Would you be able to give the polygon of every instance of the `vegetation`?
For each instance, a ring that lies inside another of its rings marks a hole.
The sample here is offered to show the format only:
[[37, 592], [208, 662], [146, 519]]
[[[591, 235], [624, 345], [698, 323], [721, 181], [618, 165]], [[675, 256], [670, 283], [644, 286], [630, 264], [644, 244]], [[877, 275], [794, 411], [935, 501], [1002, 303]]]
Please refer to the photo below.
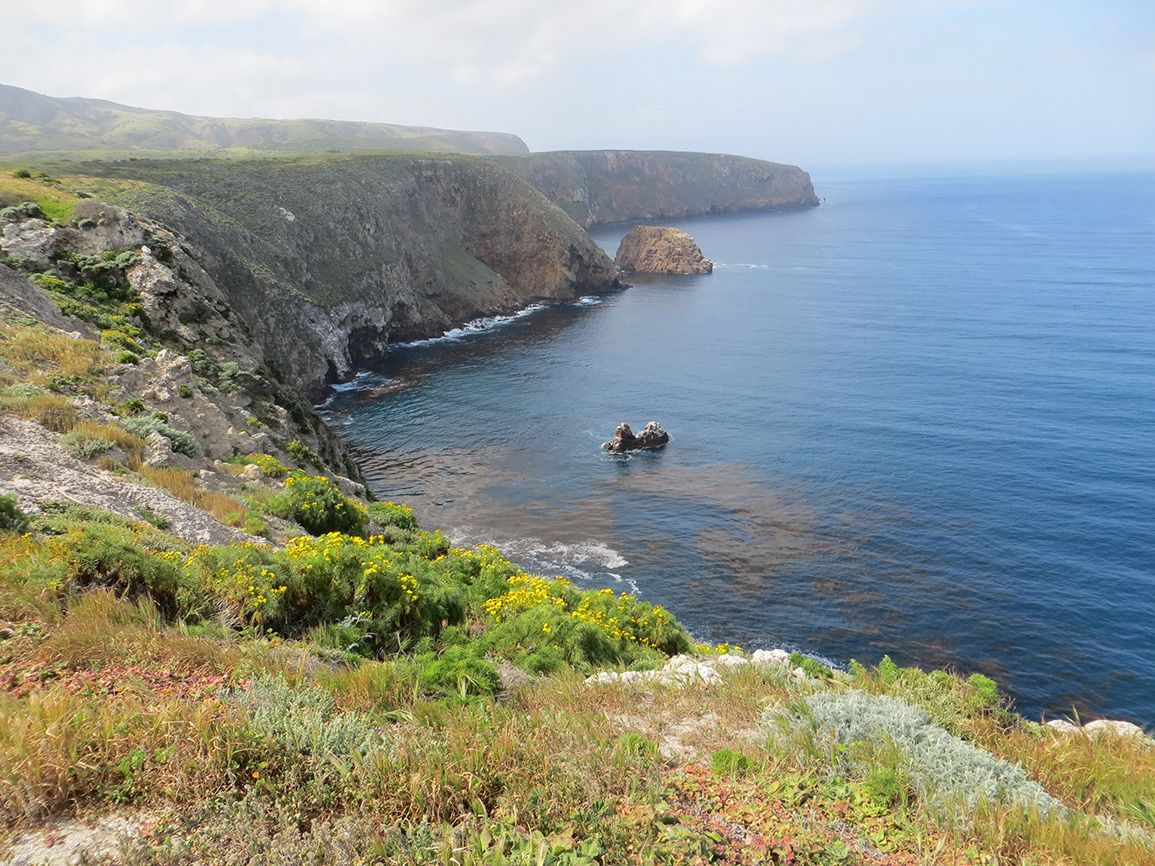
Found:
[[258, 861], [344, 863], [941, 863], [1149, 863], [1155, 849], [1155, 745], [1141, 738], [1065, 735], [1014, 716], [985, 680], [881, 664], [793, 680], [787, 667], [726, 669], [719, 686], [585, 685], [581, 678], [602, 667], [653, 667], [691, 642], [669, 613], [623, 593], [581, 590], [566, 581], [526, 574], [491, 548], [454, 548], [438, 533], [419, 530], [404, 507], [372, 504], [366, 525], [387, 530], [384, 535], [332, 532], [298, 537], [282, 548], [245, 544], [192, 547], [151, 524], [74, 506], [55, 506], [26, 519], [8, 496], [0, 501], [0, 555], [9, 566], [0, 577], [0, 775], [0, 820], [12, 830], [78, 810], [145, 809], [164, 815], [128, 845], [126, 863], [227, 862], [241, 851], [262, 851]]

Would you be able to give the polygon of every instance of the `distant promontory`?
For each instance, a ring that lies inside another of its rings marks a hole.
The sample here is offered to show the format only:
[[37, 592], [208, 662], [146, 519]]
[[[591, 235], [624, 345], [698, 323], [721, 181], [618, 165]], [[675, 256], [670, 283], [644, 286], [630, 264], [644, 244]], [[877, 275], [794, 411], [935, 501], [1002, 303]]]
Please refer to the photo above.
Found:
[[803, 209], [819, 205], [809, 174], [796, 166], [725, 154], [661, 151], [602, 150], [598, 151], [558, 151], [496, 157], [532, 184], [582, 226], [685, 217], [730, 212]]

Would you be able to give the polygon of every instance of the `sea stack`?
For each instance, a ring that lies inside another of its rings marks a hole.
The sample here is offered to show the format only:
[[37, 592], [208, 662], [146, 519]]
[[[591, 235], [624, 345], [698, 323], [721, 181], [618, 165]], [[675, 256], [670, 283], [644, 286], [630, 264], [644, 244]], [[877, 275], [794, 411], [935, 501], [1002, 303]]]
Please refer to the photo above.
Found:
[[625, 272], [664, 274], [703, 274], [712, 272], [713, 263], [704, 257], [696, 242], [687, 232], [670, 227], [639, 225], [629, 232], [620, 243], [614, 262]]
[[622, 421], [614, 431], [614, 438], [604, 443], [602, 449], [617, 453], [621, 453], [637, 450], [651, 450], [664, 447], [669, 441], [669, 435], [655, 420], [647, 423], [641, 433], [634, 434], [629, 424]]

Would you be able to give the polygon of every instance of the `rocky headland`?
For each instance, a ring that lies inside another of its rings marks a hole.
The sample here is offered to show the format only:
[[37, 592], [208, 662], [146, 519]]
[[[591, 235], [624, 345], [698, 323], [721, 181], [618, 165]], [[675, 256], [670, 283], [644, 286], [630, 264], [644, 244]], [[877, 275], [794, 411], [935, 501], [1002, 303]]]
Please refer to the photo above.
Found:
[[705, 258], [694, 239], [687, 232], [675, 228], [643, 225], [634, 228], [622, 239], [615, 256], [615, 264], [626, 273], [677, 274], [704, 274], [713, 272], [713, 263]]
[[497, 158], [505, 165], [517, 172], [582, 226], [686, 217], [730, 212], [803, 209], [819, 205], [809, 174], [799, 167], [733, 155], [683, 152], [602, 150], [545, 152]]

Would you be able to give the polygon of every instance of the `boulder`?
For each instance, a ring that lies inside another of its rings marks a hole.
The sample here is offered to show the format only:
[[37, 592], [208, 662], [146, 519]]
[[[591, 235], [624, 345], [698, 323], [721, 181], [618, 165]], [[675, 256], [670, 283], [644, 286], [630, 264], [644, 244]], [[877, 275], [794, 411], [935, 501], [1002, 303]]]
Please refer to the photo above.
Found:
[[614, 263], [625, 272], [665, 274], [703, 274], [712, 272], [713, 263], [705, 258], [693, 238], [687, 232], [674, 228], [642, 225], [636, 227], [621, 240]]
[[657, 449], [665, 446], [670, 440], [669, 434], [655, 421], [647, 422], [645, 427], [640, 434], [634, 434], [628, 423], [622, 421], [615, 430], [613, 439], [602, 444], [603, 449], [616, 453], [624, 453], [629, 451], [649, 449]]

